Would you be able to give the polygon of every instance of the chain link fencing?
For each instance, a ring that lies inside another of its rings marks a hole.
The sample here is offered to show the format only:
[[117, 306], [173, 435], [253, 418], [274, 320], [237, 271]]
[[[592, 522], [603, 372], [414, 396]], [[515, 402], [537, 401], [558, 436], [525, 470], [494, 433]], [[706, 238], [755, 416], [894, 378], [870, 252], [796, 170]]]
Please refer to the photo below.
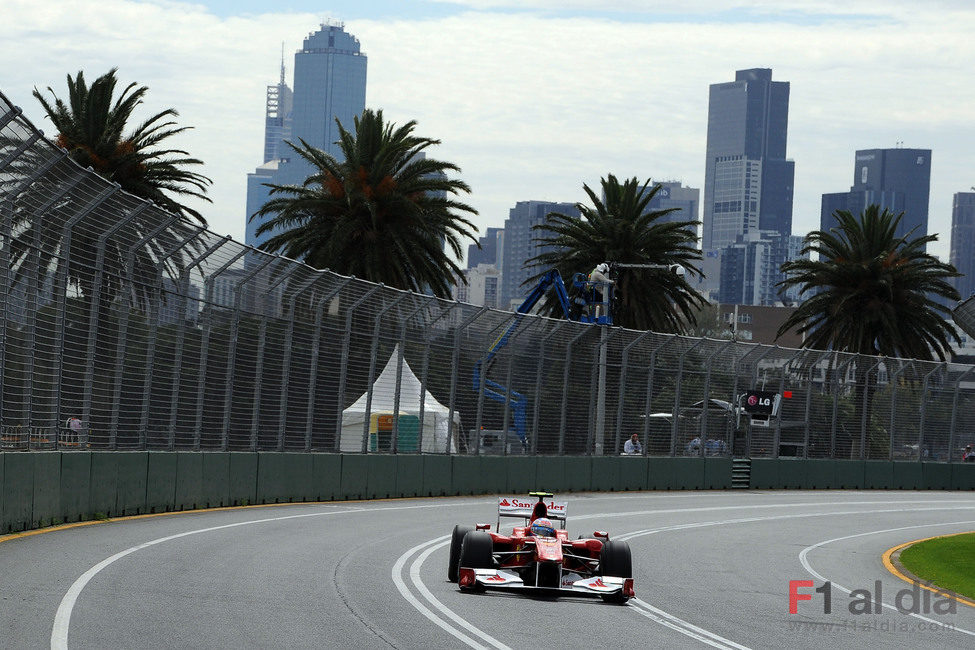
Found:
[[[107, 449], [252, 450], [467, 454], [619, 454], [635, 432], [644, 454], [931, 460], [958, 460], [965, 443], [975, 442], [975, 374], [971, 366], [863, 356], [624, 330], [506, 312], [405, 292], [323, 271], [239, 244], [132, 196], [69, 159], [0, 96], [0, 449]], [[778, 415], [763, 421], [743, 413], [737, 397], [752, 389], [770, 390], [781, 397]]]

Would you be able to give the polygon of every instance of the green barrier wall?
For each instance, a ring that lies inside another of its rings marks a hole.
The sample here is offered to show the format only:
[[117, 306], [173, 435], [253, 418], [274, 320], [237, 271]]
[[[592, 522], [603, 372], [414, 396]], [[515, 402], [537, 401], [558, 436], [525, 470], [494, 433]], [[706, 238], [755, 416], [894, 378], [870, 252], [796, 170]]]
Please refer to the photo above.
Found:
[[203, 479], [202, 490], [205, 507], [219, 507], [231, 505], [230, 496], [230, 454], [226, 452], [212, 452], [203, 454]]
[[[445, 495], [524, 494], [535, 489], [553, 492], [592, 491], [730, 489], [732, 461], [727, 458], [489, 456], [467, 456], [250, 452], [71, 452], [0, 452], [0, 534], [77, 520], [230, 505]], [[750, 486], [755, 489], [898, 489], [975, 490], [975, 464], [953, 464], [813, 459], [752, 459]]]
[[[69, 454], [61, 454], [60, 517], [65, 523], [81, 520], [90, 516], [90, 494], [91, 452], [78, 452]], [[0, 487], [4, 484], [0, 476]]]
[[40, 527], [61, 523], [61, 509], [60, 505], [61, 463], [60, 454], [55, 452], [33, 454], [34, 465], [33, 469], [32, 510], [31, 521], [33, 527]]

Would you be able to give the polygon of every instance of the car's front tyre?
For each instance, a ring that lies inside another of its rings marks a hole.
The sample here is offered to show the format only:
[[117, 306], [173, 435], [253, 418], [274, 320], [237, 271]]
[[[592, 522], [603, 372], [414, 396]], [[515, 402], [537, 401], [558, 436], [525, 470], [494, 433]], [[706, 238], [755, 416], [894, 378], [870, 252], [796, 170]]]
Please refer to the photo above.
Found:
[[447, 572], [448, 582], [458, 582], [458, 570], [462, 543], [466, 535], [475, 529], [469, 526], [456, 525], [453, 530], [450, 546]]

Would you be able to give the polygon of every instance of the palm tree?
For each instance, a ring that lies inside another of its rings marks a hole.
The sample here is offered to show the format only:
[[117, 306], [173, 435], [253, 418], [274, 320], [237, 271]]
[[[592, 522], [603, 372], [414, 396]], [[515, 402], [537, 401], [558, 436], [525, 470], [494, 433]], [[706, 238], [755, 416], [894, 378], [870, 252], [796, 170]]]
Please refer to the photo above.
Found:
[[802, 293], [810, 295], [778, 330], [778, 337], [793, 327], [805, 336], [804, 347], [832, 349], [862, 354], [930, 360], [935, 355], [943, 361], [951, 346], [950, 341], [960, 342], [957, 334], [944, 317], [951, 311], [933, 297], [956, 301], [960, 296], [946, 279], [960, 276], [956, 269], [924, 251], [926, 244], [937, 240], [937, 234], [912, 238], [912, 232], [899, 238], [895, 233], [903, 216], [871, 204], [858, 217], [842, 209], [833, 214], [839, 224], [828, 231], [814, 231], [807, 236], [803, 252], [818, 253], [819, 260], [797, 259], [785, 263], [781, 269], [789, 276], [778, 285], [786, 287], [799, 287]]
[[156, 148], [165, 140], [185, 131], [191, 127], [178, 127], [172, 119], [178, 116], [177, 110], [170, 108], [155, 114], [125, 134], [134, 111], [142, 102], [149, 88], [131, 82], [115, 100], [117, 68], [113, 68], [88, 86], [82, 71], [74, 78], [67, 76], [68, 104], [58, 98], [51, 88], [47, 88], [55, 101], [51, 105], [35, 87], [33, 92], [57, 130], [56, 143], [68, 151], [73, 159], [84, 167], [90, 167], [101, 176], [120, 185], [122, 190], [141, 198], [149, 200], [171, 213], [192, 218], [205, 225], [206, 221], [199, 212], [182, 204], [169, 195], [191, 196], [210, 202], [205, 193], [211, 182], [210, 178], [185, 168], [204, 164], [183, 150]]
[[[677, 209], [651, 210], [648, 206], [662, 186], [658, 185], [649, 190], [650, 180], [641, 185], [635, 177], [621, 183], [613, 174], [601, 180], [603, 200], [586, 184], [584, 189], [593, 205], [577, 204], [580, 217], [551, 212], [546, 223], [534, 227], [548, 236], [536, 237], [545, 250], [528, 262], [541, 271], [527, 282], [535, 282], [551, 268], [557, 268], [563, 277], [570, 277], [576, 273], [589, 273], [598, 263], [607, 262], [682, 266], [690, 273], [701, 274], [694, 263], [702, 258], [696, 245], [695, 221], [664, 221], [663, 217]], [[663, 269], [623, 268], [618, 275], [616, 289], [617, 303], [613, 309], [614, 324], [634, 329], [681, 333], [696, 322], [697, 311], [706, 302], [683, 277]], [[557, 305], [550, 299], [543, 308], [548, 313], [557, 314]]]
[[338, 143], [344, 158], [343, 162], [302, 140], [301, 147], [287, 143], [315, 169], [302, 185], [270, 185], [272, 197], [250, 220], [266, 218], [257, 229], [257, 234], [274, 233], [260, 248], [303, 260], [311, 266], [419, 292], [429, 290], [436, 296], [449, 297], [456, 278], [462, 278], [462, 270], [444, 249], [448, 245], [455, 258], [462, 256], [461, 241], [465, 236], [476, 242], [476, 226], [460, 213], [478, 214], [474, 208], [450, 197], [471, 190], [464, 181], [447, 178], [446, 171], [461, 171], [455, 164], [425, 157], [425, 150], [441, 141], [413, 135], [415, 120], [400, 126], [384, 121], [382, 111], [366, 110], [354, 120], [353, 133], [345, 129], [337, 120], [340, 136]]

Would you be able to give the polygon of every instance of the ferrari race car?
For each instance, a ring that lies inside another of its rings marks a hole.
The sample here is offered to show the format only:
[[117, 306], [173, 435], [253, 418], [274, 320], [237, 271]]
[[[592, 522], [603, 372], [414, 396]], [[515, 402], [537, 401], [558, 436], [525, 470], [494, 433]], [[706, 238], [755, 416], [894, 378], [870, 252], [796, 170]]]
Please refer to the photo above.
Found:
[[[610, 540], [607, 532], [595, 531], [592, 537], [569, 541], [566, 525], [567, 502], [554, 501], [550, 492], [532, 492], [529, 496], [538, 498], [536, 502], [515, 497], [499, 497], [498, 520], [495, 530], [490, 531], [490, 524], [479, 524], [473, 527], [458, 525], [453, 530], [449, 552], [448, 581], [457, 582], [461, 591], [508, 590], [563, 595], [599, 596], [608, 602], [622, 604], [634, 595], [630, 549], [625, 541]], [[524, 526], [515, 526], [510, 534], [501, 534], [500, 523], [502, 517], [524, 519]], [[552, 520], [561, 523], [557, 529]]]

